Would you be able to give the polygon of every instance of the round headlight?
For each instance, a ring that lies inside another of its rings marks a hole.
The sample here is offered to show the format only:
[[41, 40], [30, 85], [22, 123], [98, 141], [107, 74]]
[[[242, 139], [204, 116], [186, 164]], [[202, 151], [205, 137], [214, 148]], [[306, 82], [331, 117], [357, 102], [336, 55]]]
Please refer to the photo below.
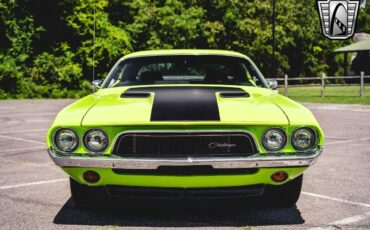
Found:
[[54, 143], [58, 149], [59, 149], [66, 152], [71, 152], [75, 150], [78, 146], [78, 137], [76, 133], [73, 130], [64, 128], [62, 129], [57, 130], [54, 136]]
[[311, 149], [316, 143], [316, 134], [314, 130], [310, 128], [305, 128], [307, 127], [303, 128], [300, 128], [295, 131], [294, 132], [291, 139], [293, 147], [298, 150], [300, 150], [302, 151]]
[[108, 138], [106, 134], [101, 130], [97, 129], [91, 129], [85, 134], [84, 139], [84, 143], [87, 149], [93, 152], [100, 152], [105, 150], [108, 145]]
[[287, 140], [287, 137], [285, 133], [282, 129], [278, 128], [274, 128], [267, 130], [264, 134], [262, 139], [262, 143], [264, 148], [269, 151], [278, 151], [282, 149], [286, 144]]

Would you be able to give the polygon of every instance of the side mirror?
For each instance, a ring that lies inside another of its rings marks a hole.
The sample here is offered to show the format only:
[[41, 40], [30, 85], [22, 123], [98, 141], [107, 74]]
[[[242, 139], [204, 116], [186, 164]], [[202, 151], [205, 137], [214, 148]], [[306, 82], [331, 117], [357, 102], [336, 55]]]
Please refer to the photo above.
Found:
[[103, 81], [98, 79], [93, 81], [92, 82], [92, 88], [94, 92], [98, 90], [98, 88], [99, 90], [103, 82]]
[[277, 80], [271, 79], [267, 79], [268, 86], [269, 86], [271, 90], [277, 90], [278, 86], [278, 84]]

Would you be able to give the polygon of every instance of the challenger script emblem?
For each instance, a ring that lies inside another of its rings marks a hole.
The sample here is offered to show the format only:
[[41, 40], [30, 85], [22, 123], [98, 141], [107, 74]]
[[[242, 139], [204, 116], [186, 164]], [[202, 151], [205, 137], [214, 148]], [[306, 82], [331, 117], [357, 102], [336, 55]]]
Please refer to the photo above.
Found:
[[223, 143], [213, 142], [209, 144], [208, 147], [212, 149], [213, 148], [227, 148], [236, 147], [236, 144], [228, 143]]
[[321, 22], [322, 30], [323, 35], [331, 39], [346, 39], [354, 35], [356, 21], [359, 7], [359, 1], [339, 0], [327, 0], [325, 1], [317, 1], [320, 18]]

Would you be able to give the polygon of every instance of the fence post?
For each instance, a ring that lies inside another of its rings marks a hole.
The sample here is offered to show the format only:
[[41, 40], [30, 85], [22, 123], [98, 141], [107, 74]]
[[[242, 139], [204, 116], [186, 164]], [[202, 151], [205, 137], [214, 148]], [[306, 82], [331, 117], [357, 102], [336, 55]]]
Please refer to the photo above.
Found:
[[325, 95], [325, 73], [323, 73], [321, 77], [321, 97], [323, 98]]
[[364, 95], [364, 72], [361, 72], [360, 77], [360, 97], [363, 97]]
[[284, 76], [284, 90], [285, 88], [284, 95], [287, 96], [288, 96], [288, 76], [286, 73]]

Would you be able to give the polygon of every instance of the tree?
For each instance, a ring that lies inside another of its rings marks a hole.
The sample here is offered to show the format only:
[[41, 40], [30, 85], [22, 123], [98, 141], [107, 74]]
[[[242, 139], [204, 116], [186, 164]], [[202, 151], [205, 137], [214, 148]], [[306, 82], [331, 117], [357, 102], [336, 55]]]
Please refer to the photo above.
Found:
[[[62, 1], [54, 0], [43, 1], [21, 0], [3, 0], [0, 4], [0, 98], [13, 97], [79, 97], [87, 93], [92, 75], [92, 66], [96, 68], [97, 78], [104, 78], [111, 67], [120, 57], [133, 51], [152, 49], [190, 48], [223, 49], [238, 51], [251, 57], [267, 77], [277, 77], [287, 74], [292, 77], [301, 76], [317, 76], [324, 72], [331, 75], [343, 72], [340, 66], [343, 57], [339, 55], [334, 56], [332, 51], [336, 48], [347, 44], [351, 41], [332, 41], [324, 37], [321, 33], [319, 17], [316, 7], [316, 0], [278, 0], [276, 26], [277, 49], [276, 53], [278, 76], [271, 76], [272, 62], [272, 0], [253, 0], [249, 1], [229, 0], [192, 0], [188, 1], [176, 0], [66, 0]], [[357, 31], [369, 31], [369, 3], [359, 14]], [[96, 8], [96, 40], [93, 44], [94, 12], [94, 4]], [[95, 49], [95, 60], [91, 57]]]

